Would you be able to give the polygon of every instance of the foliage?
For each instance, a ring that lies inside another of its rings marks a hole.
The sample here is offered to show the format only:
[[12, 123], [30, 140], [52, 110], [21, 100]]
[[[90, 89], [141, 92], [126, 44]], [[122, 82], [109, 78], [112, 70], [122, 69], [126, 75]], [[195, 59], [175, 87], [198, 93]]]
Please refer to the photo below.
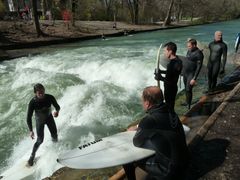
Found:
[[[38, 9], [45, 11], [51, 9], [54, 19], [62, 19], [62, 11], [65, 9], [75, 12], [74, 18], [77, 20], [106, 20], [113, 21], [115, 17], [116, 21], [123, 21], [143, 24], [146, 23], [148, 24], [166, 20], [166, 17], [173, 19], [179, 20], [189, 18], [190, 21], [198, 20], [191, 23], [198, 23], [202, 22], [211, 21], [226, 20], [235, 18], [240, 17], [240, 0], [174, 0], [173, 7], [169, 9], [171, 0], [38, 0]], [[29, 4], [29, 0], [21, 1], [13, 0], [16, 10], [19, 5], [22, 9], [24, 6], [24, 2]], [[0, 14], [5, 11], [4, 2], [8, 2], [6, 1], [0, 0]]]
[[5, 12], [5, 8], [4, 4], [2, 0], [0, 0], [0, 18], [3, 18], [3, 16]]

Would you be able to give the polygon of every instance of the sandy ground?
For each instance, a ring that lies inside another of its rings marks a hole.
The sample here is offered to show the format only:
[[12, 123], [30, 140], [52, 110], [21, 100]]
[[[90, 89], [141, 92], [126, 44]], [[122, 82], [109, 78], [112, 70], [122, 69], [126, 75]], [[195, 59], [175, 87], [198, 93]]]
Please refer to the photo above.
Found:
[[[240, 90], [238, 90], [233, 97], [229, 100], [227, 105], [225, 109], [224, 109], [214, 125], [209, 131], [205, 137], [203, 141], [199, 146], [199, 157], [201, 157], [202, 161], [201, 165], [209, 164], [210, 169], [199, 179], [204, 180], [238, 180], [240, 176], [240, 159], [239, 155], [240, 151], [240, 138], [239, 140], [240, 132], [240, 118], [239, 114], [240, 102]], [[235, 61], [239, 66], [240, 60], [240, 51], [235, 57]]]

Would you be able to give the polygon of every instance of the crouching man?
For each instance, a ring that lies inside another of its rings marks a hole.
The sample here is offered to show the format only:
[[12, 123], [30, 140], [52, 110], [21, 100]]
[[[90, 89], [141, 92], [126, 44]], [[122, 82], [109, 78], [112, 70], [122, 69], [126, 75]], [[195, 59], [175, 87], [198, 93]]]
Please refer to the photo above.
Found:
[[184, 179], [186, 169], [188, 165], [188, 151], [186, 143], [184, 131], [181, 123], [176, 113], [168, 109], [168, 107], [163, 101], [163, 95], [161, 89], [158, 87], [152, 86], [144, 89], [142, 96], [142, 101], [143, 107], [146, 112], [145, 116], [140, 122], [137, 126], [132, 126], [127, 130], [137, 130], [137, 131], [133, 139], [134, 146], [155, 150], [156, 154], [152, 156], [136, 162], [124, 165], [123, 165], [126, 175], [129, 180], [136, 180], [135, 170], [136, 166], [142, 169], [148, 173], [146, 179], [157, 180], [179, 180]]

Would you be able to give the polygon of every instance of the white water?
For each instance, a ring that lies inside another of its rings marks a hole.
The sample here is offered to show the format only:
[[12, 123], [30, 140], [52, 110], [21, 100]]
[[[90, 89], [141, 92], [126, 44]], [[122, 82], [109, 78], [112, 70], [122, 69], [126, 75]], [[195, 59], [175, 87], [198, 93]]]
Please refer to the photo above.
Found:
[[[46, 92], [55, 95], [61, 107], [60, 116], [55, 119], [59, 133], [59, 142], [55, 144], [51, 142], [51, 138], [47, 128], [45, 128], [45, 138], [36, 155], [41, 157], [37, 162], [34, 174], [35, 179], [40, 179], [50, 175], [61, 166], [56, 161], [58, 154], [85, 142], [92, 141], [93, 139], [115, 133], [126, 127], [137, 113], [136, 109], [141, 110], [140, 97], [141, 92], [144, 87], [150, 85], [155, 85], [156, 81], [153, 78], [153, 70], [155, 65], [154, 58], [148, 56], [152, 54], [156, 55], [157, 49], [151, 48], [139, 50], [122, 48], [113, 48], [86, 47], [70, 50], [63, 50], [54, 52], [51, 54], [45, 54], [32, 57], [21, 58], [10, 62], [4, 62], [0, 69], [2, 74], [1, 80], [5, 86], [1, 87], [1, 93], [7, 95], [2, 97], [2, 102], [6, 102], [3, 108], [6, 111], [0, 111], [1, 115], [0, 124], [5, 123], [9, 121], [5, 128], [1, 128], [1, 134], [7, 134], [11, 137], [6, 148], [11, 148], [11, 153], [5, 153], [9, 156], [4, 164], [7, 165], [0, 171], [13, 172], [16, 166], [23, 165], [28, 161], [34, 142], [28, 136], [27, 126], [25, 122], [26, 116], [27, 104], [33, 95], [32, 90], [32, 85], [38, 82], [43, 83], [46, 87]], [[126, 53], [141, 53], [142, 56], [128, 57]], [[106, 54], [103, 52], [111, 52]], [[121, 53], [121, 56], [116, 55]]]
[[[210, 29], [204, 26], [199, 31], [197, 27], [179, 30], [164, 31], [128, 37], [117, 38], [113, 38], [107, 41], [96, 40], [68, 45], [64, 48], [60, 48], [49, 53], [36, 56], [31, 56], [4, 62], [0, 64], [0, 137], [0, 170], [1, 174], [10, 168], [13, 174], [14, 166], [24, 165], [27, 161], [31, 153], [34, 142], [30, 139], [26, 123], [26, 118], [27, 104], [33, 96], [32, 85], [39, 82], [44, 84], [46, 88], [46, 92], [54, 95], [57, 99], [61, 107], [60, 115], [56, 120], [59, 136], [59, 142], [55, 144], [51, 142], [50, 135], [47, 128], [45, 128], [45, 138], [37, 153], [40, 158], [35, 166], [36, 170], [30, 179], [40, 179], [49, 176], [61, 166], [56, 161], [58, 154], [72, 148], [74, 148], [89, 141], [118, 132], [142, 114], [140, 96], [143, 88], [150, 85], [156, 85], [153, 75], [158, 48], [161, 43], [169, 41], [170, 36], [179, 46], [178, 54], [182, 55], [186, 54], [185, 41], [189, 36], [200, 38], [203, 43], [211, 40], [213, 35], [208, 32], [211, 28], [215, 30], [215, 27], [210, 25]], [[229, 43], [231, 38], [226, 39]], [[226, 29], [229, 33], [231, 29]], [[236, 32], [231, 32], [232, 36]], [[220, 27], [217, 25], [216, 30]]]

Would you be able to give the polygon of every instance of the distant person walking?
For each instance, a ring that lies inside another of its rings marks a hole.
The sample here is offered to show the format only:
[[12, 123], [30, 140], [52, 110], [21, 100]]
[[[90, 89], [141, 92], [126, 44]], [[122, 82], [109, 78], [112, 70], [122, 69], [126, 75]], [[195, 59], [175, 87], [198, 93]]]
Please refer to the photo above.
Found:
[[[178, 83], [179, 76], [182, 70], [182, 62], [176, 55], [177, 48], [176, 44], [172, 42], [169, 42], [164, 45], [164, 54], [167, 59], [168, 57], [169, 62], [167, 66], [167, 67], [166, 71], [160, 70], [160, 71], [156, 69], [154, 75], [155, 73], [155, 79], [159, 81], [160, 80], [164, 82], [164, 96], [166, 103], [169, 107], [171, 111], [174, 111], [175, 102], [176, 96], [178, 89], [177, 83]], [[162, 74], [166, 74], [165, 78], [164, 76], [163, 78]]]
[[196, 81], [202, 66], [204, 56], [202, 52], [197, 46], [197, 41], [194, 39], [189, 39], [187, 43], [187, 47], [188, 49], [186, 57], [186, 60], [183, 67], [183, 78], [185, 87], [186, 101], [187, 102], [180, 104], [188, 107], [190, 110], [192, 99], [192, 90], [194, 86], [195, 84], [196, 86]]
[[71, 18], [71, 14], [66, 8], [62, 13], [62, 17], [64, 21], [65, 27], [66, 25], [69, 30], [69, 26]]
[[217, 82], [217, 78], [219, 74], [224, 74], [225, 72], [225, 67], [227, 59], [227, 46], [223, 41], [222, 36], [222, 32], [220, 31], [216, 31], [214, 37], [214, 41], [213, 41], [209, 44], [210, 54], [207, 67], [208, 69], [208, 91], [213, 91], [216, 86]]
[[[53, 96], [49, 94], [45, 94], [45, 89], [43, 85], [38, 83], [39, 84], [34, 85], [34, 90], [35, 96], [33, 97], [29, 103], [28, 107], [27, 118], [27, 124], [30, 132], [30, 136], [33, 140], [34, 138], [34, 134], [32, 124], [32, 116], [34, 111], [35, 113], [36, 126], [37, 136], [37, 140], [33, 148], [32, 153], [28, 161], [29, 166], [33, 165], [36, 152], [43, 141], [44, 139], [44, 128], [45, 124], [47, 125], [52, 137], [52, 140], [57, 143], [58, 139], [57, 130], [55, 122], [53, 118], [53, 117], [58, 117], [60, 107], [57, 102], [54, 96]], [[52, 114], [54, 115], [52, 116], [51, 111], [51, 105], [55, 106], [56, 111]]]

